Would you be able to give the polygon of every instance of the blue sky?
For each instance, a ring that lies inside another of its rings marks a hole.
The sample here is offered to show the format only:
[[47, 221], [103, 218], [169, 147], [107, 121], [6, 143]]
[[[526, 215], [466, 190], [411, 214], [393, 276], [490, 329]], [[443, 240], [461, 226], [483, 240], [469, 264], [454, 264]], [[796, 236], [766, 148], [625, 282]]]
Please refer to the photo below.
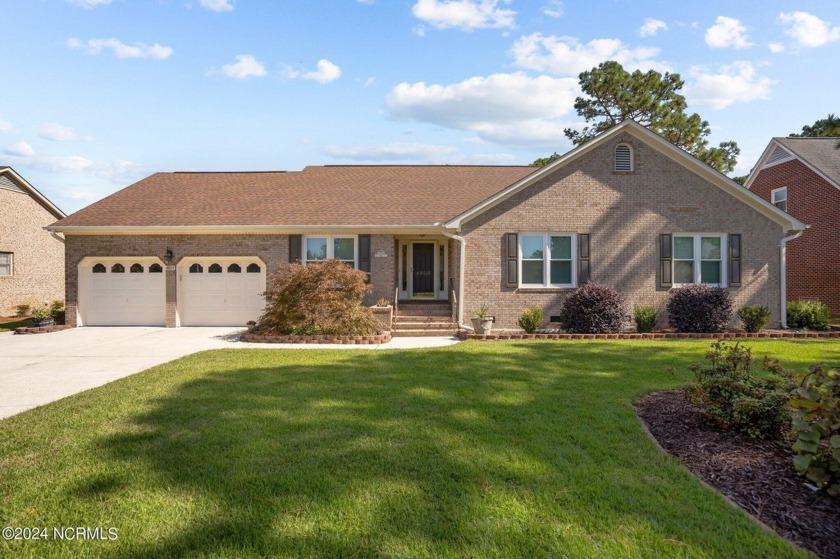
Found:
[[573, 108], [579, 73], [611, 58], [628, 68], [678, 72], [685, 80], [689, 110], [699, 112], [712, 126], [714, 143], [735, 139], [743, 150], [735, 174], [746, 174], [772, 136], [785, 135], [840, 109], [840, 15], [836, 0], [674, 2], [660, 0], [5, 0], [0, 60], [6, 81], [0, 100], [0, 163], [12, 166], [68, 214], [158, 170], [299, 170], [308, 165], [351, 163], [527, 164], [539, 157], [571, 148], [561, 130], [581, 124]]

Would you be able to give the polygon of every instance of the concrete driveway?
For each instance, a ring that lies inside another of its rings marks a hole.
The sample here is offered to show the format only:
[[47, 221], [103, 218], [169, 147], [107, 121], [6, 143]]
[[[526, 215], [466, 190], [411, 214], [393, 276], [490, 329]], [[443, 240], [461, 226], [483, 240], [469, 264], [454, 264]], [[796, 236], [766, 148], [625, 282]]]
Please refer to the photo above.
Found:
[[261, 344], [241, 343], [238, 339], [241, 328], [194, 327], [170, 329], [154, 327], [87, 327], [46, 334], [28, 335], [15, 335], [11, 333], [0, 333], [0, 419], [136, 373], [157, 365], [203, 350], [231, 348], [298, 349], [356, 348], [373, 349], [395, 349], [445, 346], [458, 342], [453, 338], [397, 338], [386, 344], [365, 346], [331, 345]]

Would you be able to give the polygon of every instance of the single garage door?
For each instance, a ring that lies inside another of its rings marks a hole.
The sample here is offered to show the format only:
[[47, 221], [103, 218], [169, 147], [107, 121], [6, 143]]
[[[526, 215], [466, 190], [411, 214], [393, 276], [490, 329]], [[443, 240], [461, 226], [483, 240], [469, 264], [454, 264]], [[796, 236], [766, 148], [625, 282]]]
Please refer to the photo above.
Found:
[[85, 275], [86, 296], [81, 308], [84, 324], [90, 326], [165, 326], [165, 276], [162, 265], [153, 257], [144, 258], [91, 260], [79, 271]]
[[264, 300], [262, 296], [266, 286], [266, 269], [261, 260], [254, 258], [230, 257], [232, 258], [193, 258], [185, 259], [178, 265], [179, 289], [179, 311], [182, 326], [244, 326], [249, 321], [258, 319], [264, 309]]

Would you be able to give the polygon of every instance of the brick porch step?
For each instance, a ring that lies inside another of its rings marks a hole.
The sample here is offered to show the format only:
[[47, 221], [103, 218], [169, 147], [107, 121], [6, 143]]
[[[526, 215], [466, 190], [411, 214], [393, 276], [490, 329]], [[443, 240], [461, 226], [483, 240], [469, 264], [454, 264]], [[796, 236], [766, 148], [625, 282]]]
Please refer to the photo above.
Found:
[[458, 327], [452, 320], [452, 307], [448, 301], [406, 301], [398, 303], [397, 311], [394, 317], [392, 336], [397, 337], [420, 336], [440, 336], [453, 335], [457, 333]]
[[453, 328], [452, 330], [431, 330], [427, 329], [405, 330], [394, 330], [390, 333], [392, 337], [429, 337], [452, 336], [456, 335], [457, 329]]

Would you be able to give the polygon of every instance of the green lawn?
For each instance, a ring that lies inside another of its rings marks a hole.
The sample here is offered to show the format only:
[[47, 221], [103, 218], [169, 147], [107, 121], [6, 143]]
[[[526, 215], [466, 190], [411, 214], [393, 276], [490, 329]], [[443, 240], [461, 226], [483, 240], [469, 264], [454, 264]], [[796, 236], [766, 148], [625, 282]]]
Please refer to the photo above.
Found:
[[9, 330], [13, 330], [19, 327], [31, 326], [32, 320], [28, 318], [10, 322], [0, 323], [0, 332]]
[[[117, 541], [0, 542], [0, 556], [133, 557], [586, 557], [807, 557], [805, 553], [755, 525], [661, 451], [643, 434], [630, 403], [642, 394], [679, 385], [688, 379], [686, 371], [673, 378], [664, 369], [698, 361], [708, 340], [464, 343], [449, 348], [411, 351], [229, 350], [200, 353], [0, 422], [0, 526], [86, 526], [118, 529]], [[758, 356], [769, 353], [798, 368], [817, 361], [840, 364], [840, 343], [834, 340], [784, 341], [757, 340], [748, 342]]]

